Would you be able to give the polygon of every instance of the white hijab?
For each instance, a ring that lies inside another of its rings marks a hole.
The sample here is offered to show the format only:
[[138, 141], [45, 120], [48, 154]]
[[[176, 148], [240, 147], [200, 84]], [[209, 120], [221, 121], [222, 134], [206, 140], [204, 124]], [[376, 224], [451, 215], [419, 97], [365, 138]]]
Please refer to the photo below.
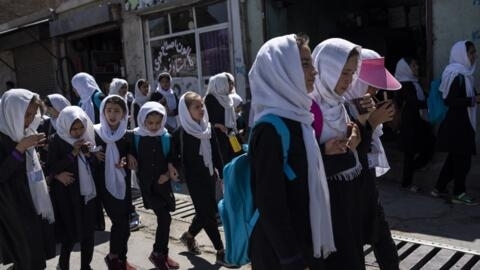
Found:
[[206, 109], [202, 120], [200, 123], [196, 122], [192, 117], [185, 102], [185, 95], [193, 92], [187, 92], [183, 94], [179, 101], [179, 111], [180, 123], [183, 128], [185, 132], [191, 135], [200, 140], [200, 146], [199, 153], [203, 158], [204, 164], [209, 170], [211, 176], [214, 172], [213, 170], [212, 149], [210, 141], [212, 135], [211, 132], [211, 126], [209, 122], [208, 113]]
[[232, 129], [236, 131], [237, 130], [234, 103], [234, 101], [229, 91], [229, 84], [228, 80], [229, 76], [227, 73], [223, 72], [210, 77], [209, 82], [207, 88], [206, 95], [210, 94], [213, 95], [224, 109], [225, 113], [225, 126]]
[[[316, 92], [312, 93], [312, 96], [320, 106], [324, 117], [322, 133], [320, 139], [320, 143], [322, 144], [334, 138], [346, 138], [347, 132], [347, 124], [351, 121], [344, 104], [346, 100], [343, 96], [338, 95], [334, 90], [340, 77], [342, 71], [348, 59], [348, 56], [352, 50], [357, 50], [360, 55], [361, 47], [346, 40], [338, 38], [332, 38], [324, 41], [317, 45], [312, 54], [314, 65], [318, 72], [318, 75], [315, 81], [314, 87]], [[353, 150], [356, 160], [356, 165], [331, 177], [332, 179], [347, 180], [352, 180], [361, 173], [362, 166], [359, 161], [357, 151]], [[357, 77], [355, 75], [352, 83], [356, 81]], [[357, 67], [360, 67], [361, 62], [360, 60]]]
[[[446, 99], [449, 93], [451, 85], [454, 79], [460, 74], [464, 76], [465, 80], [466, 96], [468, 97], [472, 97], [475, 95], [474, 84], [474, 78], [473, 74], [476, 67], [476, 63], [472, 64], [469, 59], [467, 53], [466, 44], [467, 40], [456, 42], [451, 49], [449, 63], [445, 69], [442, 74], [442, 78], [441, 83], [439, 87], [439, 91], [442, 92], [443, 99]], [[474, 130], [476, 130], [476, 110], [477, 106], [475, 102], [474, 107], [468, 107], [468, 113], [470, 122]]]
[[[51, 94], [47, 96], [47, 97], [55, 110], [59, 113], [66, 107], [69, 106], [71, 106], [71, 104], [63, 95], [59, 94]], [[50, 120], [55, 130], [57, 129], [57, 118], [50, 117]]]
[[[390, 170], [390, 166], [388, 162], [384, 148], [380, 138], [383, 134], [383, 124], [379, 124], [372, 133], [372, 137], [371, 150], [368, 154], [368, 160], [370, 168], [375, 168], [376, 176], [379, 177], [383, 175]], [[356, 80], [344, 95], [348, 102], [353, 105], [349, 107], [356, 118], [359, 114], [355, 106], [351, 102], [352, 99], [363, 97], [365, 95], [369, 85], [360, 80]], [[381, 56], [376, 52], [372, 50], [362, 48], [361, 53], [361, 59], [372, 59], [381, 58]]]
[[[145, 103], [140, 109], [137, 117], [138, 127], [134, 129], [134, 134], [141, 136], [145, 136], [156, 137], [161, 136], [167, 132], [165, 126], [167, 118], [166, 115], [166, 110], [164, 106], [157, 102], [150, 101]], [[153, 112], [156, 112], [163, 116], [160, 129], [156, 132], [152, 132], [145, 126], [145, 121], [148, 115]]]
[[[73, 146], [76, 141], [83, 139], [88, 142], [95, 146], [95, 137], [93, 123], [83, 110], [76, 106], [68, 106], [61, 111], [57, 119], [57, 135], [66, 142]], [[87, 160], [83, 153], [79, 153], [77, 160], [79, 176], [80, 193], [84, 198], [85, 205], [92, 199], [96, 197], [96, 189], [91, 169]], [[81, 138], [75, 138], [71, 136], [70, 131], [72, 126], [76, 120], [81, 121], [85, 129], [85, 131]]]
[[[177, 103], [176, 96], [172, 88], [168, 89], [163, 89], [160, 84], [159, 80], [158, 79], [158, 84], [156, 90], [157, 92], [161, 93], [162, 96], [165, 97], [167, 105], [169, 110], [174, 110], [176, 109], [178, 105]], [[167, 116], [167, 123], [169, 127], [176, 128], [177, 126], [177, 121], [175, 116]], [[172, 78], [170, 74], [166, 72], [162, 72], [164, 73], [159, 74], [158, 78], [168, 76], [171, 83], [172, 83]]]
[[128, 83], [126, 80], [118, 78], [113, 78], [110, 84], [109, 89], [109, 95], [120, 95], [119, 90], [125, 85], [127, 85], [127, 92], [124, 94], [126, 95], [121, 97], [127, 100], [128, 88]]
[[307, 153], [308, 169], [309, 208], [313, 245], [313, 254], [314, 258], [326, 257], [336, 250], [333, 237], [331, 218], [329, 192], [321, 154], [312, 126], [313, 116], [310, 112], [312, 101], [307, 94], [304, 78], [304, 73], [300, 61], [300, 55], [295, 35], [286, 35], [269, 40], [260, 48], [249, 74], [252, 97], [252, 111], [255, 121], [268, 114], [272, 114], [299, 122], [302, 127], [303, 139]]
[[[26, 89], [11, 89], [3, 94], [0, 104], [0, 131], [11, 138], [14, 142], [19, 143], [24, 137], [35, 134], [41, 120], [39, 112], [35, 117], [35, 120], [24, 130], [24, 117], [30, 103], [34, 98], [39, 99], [38, 95]], [[25, 150], [26, 162], [26, 171], [30, 193], [37, 214], [40, 215], [50, 223], [55, 221], [53, 209], [44, 175], [41, 166], [35, 146]]]
[[134, 94], [135, 94], [133, 102], [131, 103], [130, 114], [131, 112], [132, 116], [130, 119], [130, 127], [133, 128], [137, 127], [134, 117], [133, 118], [135, 105], [136, 104], [140, 107], [141, 107], [147, 102], [150, 100], [151, 92], [151, 88], [149, 84], [148, 85], [148, 90], [147, 95], [144, 95], [138, 86], [139, 82], [143, 79], [139, 79], [135, 84], [135, 90]]
[[[94, 126], [95, 131], [106, 144], [105, 155], [105, 185], [110, 194], [117, 199], [122, 200], [125, 198], [126, 190], [126, 184], [125, 179], [126, 173], [124, 168], [116, 168], [121, 159], [119, 151], [115, 142], [121, 139], [125, 134], [127, 130], [128, 120], [128, 110], [126, 102], [121, 96], [115, 95], [108, 95], [102, 102], [100, 108], [100, 123], [95, 125]], [[109, 125], [105, 116], [104, 109], [108, 101], [115, 97], [120, 99], [124, 102], [126, 110], [124, 113], [124, 117], [120, 122], [118, 127], [116, 130], [112, 130]]]
[[92, 100], [92, 96], [95, 91], [101, 91], [93, 76], [87, 73], [81, 72], [74, 75], [71, 82], [73, 87], [75, 88], [77, 92], [80, 97], [80, 101], [79, 106], [84, 110], [91, 120], [93, 122], [95, 122], [95, 114], [94, 105]]

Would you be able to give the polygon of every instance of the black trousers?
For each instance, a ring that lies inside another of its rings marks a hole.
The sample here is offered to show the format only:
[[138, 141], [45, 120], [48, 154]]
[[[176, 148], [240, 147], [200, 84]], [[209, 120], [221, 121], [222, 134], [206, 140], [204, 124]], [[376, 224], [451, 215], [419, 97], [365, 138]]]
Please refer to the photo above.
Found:
[[419, 169], [423, 168], [425, 166], [430, 162], [433, 157], [434, 151], [434, 145], [427, 141], [424, 146], [425, 147], [420, 148], [418, 152], [408, 151], [404, 152], [404, 162], [402, 182], [402, 187], [407, 187], [411, 185], [413, 180], [414, 172]]
[[188, 230], [188, 231], [192, 236], [196, 236], [203, 228], [213, 244], [215, 249], [218, 250], [225, 249], [218, 229], [217, 215], [218, 211], [215, 195], [215, 188], [216, 180], [213, 176], [208, 179], [192, 179], [192, 181], [187, 180], [187, 184], [196, 213]]
[[168, 246], [170, 231], [171, 220], [171, 216], [169, 211], [165, 206], [160, 208], [153, 209], [153, 210], [157, 218], [157, 227], [155, 237], [155, 242], [153, 246], [153, 251], [164, 255], [168, 255]]
[[128, 241], [130, 234], [130, 211], [129, 204], [124, 201], [118, 200], [113, 198], [109, 193], [104, 200], [104, 206], [107, 214], [111, 220], [112, 223], [110, 235], [110, 253], [117, 255], [122, 260], [126, 260], [126, 256], [128, 249]]
[[[86, 269], [90, 269], [90, 264], [92, 260], [93, 256], [94, 246], [94, 232], [92, 231], [91, 235], [87, 236], [82, 239], [80, 243], [81, 247], [81, 268], [82, 270]], [[62, 270], [68, 270], [69, 268], [70, 255], [73, 248], [75, 244], [75, 240], [66, 240], [62, 242], [59, 260], [59, 265]]]
[[441, 192], [445, 192], [447, 184], [454, 180], [454, 195], [457, 196], [465, 192], [466, 189], [465, 184], [467, 175], [471, 167], [471, 154], [455, 154], [449, 153], [442, 168], [436, 185], [436, 189]]

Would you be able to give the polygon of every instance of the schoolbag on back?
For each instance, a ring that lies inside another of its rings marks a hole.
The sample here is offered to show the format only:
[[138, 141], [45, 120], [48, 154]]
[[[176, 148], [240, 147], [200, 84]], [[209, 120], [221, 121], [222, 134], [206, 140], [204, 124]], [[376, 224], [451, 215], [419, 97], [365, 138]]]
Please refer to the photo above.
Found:
[[[251, 187], [251, 162], [250, 157], [247, 150], [247, 152], [235, 158], [226, 165], [223, 170], [224, 182], [224, 198], [218, 202], [219, 212], [224, 229], [226, 245], [225, 261], [231, 264], [239, 266], [246, 264], [250, 261], [248, 255], [249, 239], [253, 229], [258, 219], [259, 215], [258, 209], [254, 209]], [[268, 123], [273, 125], [282, 142], [284, 173], [290, 181], [297, 177], [287, 162], [290, 139], [290, 134], [287, 127], [281, 118], [275, 115], [270, 114], [262, 117], [255, 123], [253, 128], [260, 123]]]
[[[170, 144], [171, 135], [167, 132], [160, 136], [159, 135], [162, 146], [162, 150], [165, 157], [166, 156], [169, 154], [171, 145]], [[134, 143], [135, 149], [137, 152], [138, 153], [140, 137], [140, 135], [136, 134], [134, 134]]]
[[437, 79], [431, 81], [429, 95], [427, 101], [428, 112], [428, 116], [429, 122], [433, 124], [437, 124], [441, 122], [444, 118], [448, 109], [445, 105], [443, 99], [442, 94], [439, 90], [439, 88], [441, 81]]

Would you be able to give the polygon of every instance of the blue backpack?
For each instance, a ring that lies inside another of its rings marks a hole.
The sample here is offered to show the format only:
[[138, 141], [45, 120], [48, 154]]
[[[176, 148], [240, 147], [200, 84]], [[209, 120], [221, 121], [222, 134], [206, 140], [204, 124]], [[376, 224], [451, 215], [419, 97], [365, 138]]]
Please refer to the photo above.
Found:
[[[165, 157], [166, 156], [169, 154], [171, 146], [171, 135], [167, 132], [160, 136], [159, 135], [162, 146], [162, 150]], [[137, 134], [134, 134], [134, 142], [135, 148], [138, 154], [139, 144], [140, 138], [141, 136]]]
[[[235, 158], [226, 165], [223, 170], [224, 182], [224, 197], [218, 204], [219, 212], [224, 229], [226, 244], [226, 250], [225, 259], [228, 263], [239, 266], [246, 264], [250, 261], [248, 256], [249, 240], [250, 236], [259, 216], [259, 210], [254, 208], [251, 187], [251, 168], [250, 157], [247, 150], [247, 152]], [[283, 169], [285, 174], [290, 181], [294, 180], [297, 177], [287, 162], [290, 139], [290, 134], [287, 127], [281, 118], [275, 115], [270, 114], [262, 117], [256, 122], [254, 126], [260, 123], [268, 123], [273, 125], [281, 139], [283, 152], [283, 160], [284, 164]]]
[[[443, 97], [441, 92], [439, 91], [439, 87], [441, 83], [441, 80], [437, 79], [431, 81], [429, 96], [427, 100], [428, 114], [428, 118], [430, 123], [434, 124], [438, 124], [442, 122], [446, 115], [448, 108], [444, 103]], [[462, 87], [464, 82], [464, 76], [459, 76], [460, 87]]]

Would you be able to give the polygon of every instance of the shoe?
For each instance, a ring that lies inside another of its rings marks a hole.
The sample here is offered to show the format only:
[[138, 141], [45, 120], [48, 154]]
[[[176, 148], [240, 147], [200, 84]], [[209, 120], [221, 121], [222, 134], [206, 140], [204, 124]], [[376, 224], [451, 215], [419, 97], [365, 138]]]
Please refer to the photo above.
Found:
[[194, 237], [193, 237], [187, 232], [186, 232], [181, 235], [180, 240], [183, 244], [187, 246], [189, 252], [194, 255], [200, 255], [201, 253], [201, 252], [198, 246], [197, 242]]
[[229, 268], [239, 268], [239, 266], [227, 263], [225, 260], [225, 251], [223, 250], [218, 250], [216, 256], [216, 261], [215, 263], [224, 267]]
[[171, 257], [167, 256], [166, 257], [166, 264], [169, 270], [170, 269], [178, 269], [180, 268], [179, 263], [174, 260]]
[[442, 192], [435, 188], [436, 189], [433, 189], [430, 193], [431, 196], [438, 198], [445, 198], [449, 196], [448, 192]]
[[140, 227], [141, 223], [139, 214], [136, 212], [132, 212], [130, 216], [130, 231], [137, 231]]
[[413, 193], [418, 193], [419, 191], [419, 187], [417, 185], [413, 184], [410, 185], [406, 187], [404, 187], [404, 188]]
[[452, 197], [451, 201], [454, 203], [458, 204], [473, 205], [478, 205], [478, 201], [477, 203], [474, 198], [471, 197], [464, 192], [464, 193], [461, 194], [457, 196]]
[[130, 264], [126, 259], [123, 263], [122, 261], [123, 268], [121, 269], [130, 270], [136, 270], [136, 268]]
[[122, 261], [118, 258], [114, 258], [112, 259], [107, 255], [104, 259], [107, 266], [108, 270], [120, 270], [125, 269], [123, 263], [122, 265]]
[[149, 256], [148, 258], [151, 263], [159, 270], [167, 270], [170, 268], [168, 268], [166, 259], [165, 255], [159, 253], [155, 254], [153, 251]]

